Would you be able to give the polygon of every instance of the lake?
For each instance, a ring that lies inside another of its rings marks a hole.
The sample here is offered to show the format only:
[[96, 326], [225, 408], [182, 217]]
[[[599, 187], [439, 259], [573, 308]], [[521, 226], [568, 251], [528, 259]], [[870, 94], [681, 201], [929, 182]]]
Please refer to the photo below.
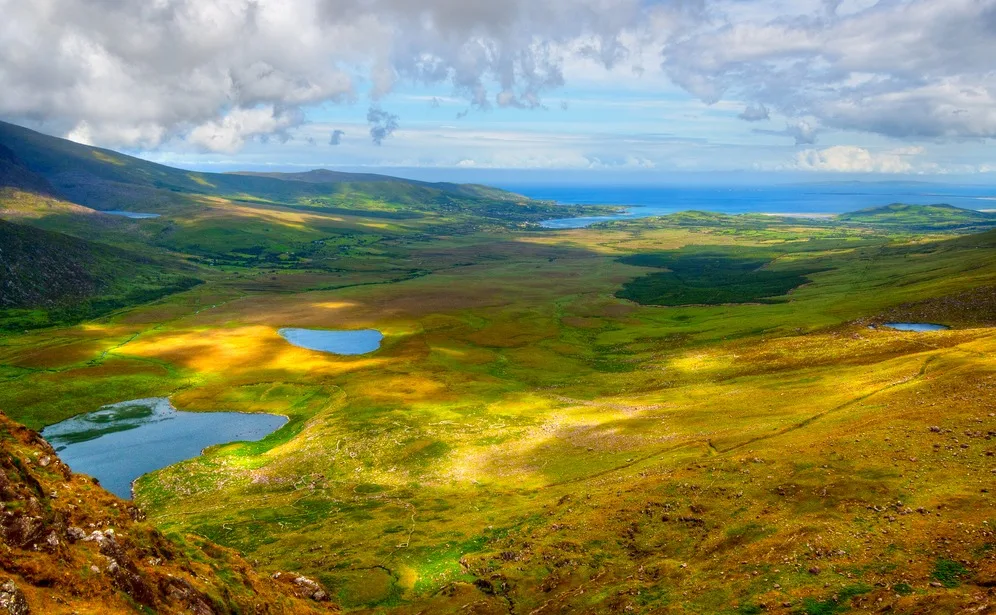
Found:
[[142, 475], [197, 456], [208, 446], [239, 441], [259, 441], [287, 423], [287, 417], [264, 414], [251, 414], [227, 412], [196, 413], [177, 411], [166, 398], [150, 398], [124, 402], [103, 407], [96, 411], [74, 417], [44, 429], [41, 434], [56, 450], [61, 458], [73, 471], [96, 477], [105, 489], [124, 499], [130, 499], [132, 482]]
[[283, 328], [277, 332], [293, 345], [311, 350], [341, 355], [362, 355], [378, 350], [384, 337], [380, 331], [370, 329], [366, 330], [328, 330], [289, 328]]
[[146, 213], [132, 212], [117, 210], [106, 210], [100, 212], [102, 213], [110, 215], [120, 216], [132, 219], [152, 219], [161, 217], [161, 214]]
[[942, 325], [926, 323], [885, 323], [883, 326], [894, 330], [910, 332], [928, 332], [949, 330], [949, 327]]

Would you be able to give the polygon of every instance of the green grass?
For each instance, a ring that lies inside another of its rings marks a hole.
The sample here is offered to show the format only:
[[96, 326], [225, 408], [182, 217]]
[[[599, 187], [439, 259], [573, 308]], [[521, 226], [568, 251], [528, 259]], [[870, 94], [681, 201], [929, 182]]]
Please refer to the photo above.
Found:
[[969, 574], [969, 570], [959, 562], [947, 559], [940, 559], [935, 564], [932, 574], [933, 578], [947, 588], [954, 588], [960, 585], [963, 579]]
[[620, 262], [636, 266], [666, 269], [665, 272], [649, 274], [626, 283], [615, 296], [645, 305], [675, 306], [688, 305], [714, 305], [771, 301], [806, 283], [808, 275], [820, 271], [817, 267], [802, 265], [771, 268], [775, 261], [771, 252], [746, 248], [723, 249], [711, 248], [687, 248], [671, 253], [640, 254], [621, 258]]
[[841, 589], [829, 598], [821, 601], [811, 598], [804, 599], [802, 609], [798, 611], [800, 614], [809, 615], [834, 615], [849, 611], [851, 607], [850, 601], [854, 598], [871, 592], [872, 588], [866, 585], [852, 585]]

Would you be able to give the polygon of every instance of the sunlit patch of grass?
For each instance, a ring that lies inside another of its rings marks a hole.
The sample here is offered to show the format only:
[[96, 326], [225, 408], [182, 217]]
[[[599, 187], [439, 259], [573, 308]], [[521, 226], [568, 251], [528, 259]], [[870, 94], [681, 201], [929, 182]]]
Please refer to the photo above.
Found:
[[202, 186], [215, 189], [216, 185], [209, 182], [202, 174], [196, 173], [189, 173], [187, 176], [189, 179]]
[[120, 167], [127, 166], [127, 162], [119, 157], [111, 155], [99, 150], [92, 150], [92, 154], [97, 160], [115, 165]]
[[314, 303], [314, 307], [329, 310], [339, 310], [358, 307], [357, 303], [345, 301], [326, 301], [322, 302]]

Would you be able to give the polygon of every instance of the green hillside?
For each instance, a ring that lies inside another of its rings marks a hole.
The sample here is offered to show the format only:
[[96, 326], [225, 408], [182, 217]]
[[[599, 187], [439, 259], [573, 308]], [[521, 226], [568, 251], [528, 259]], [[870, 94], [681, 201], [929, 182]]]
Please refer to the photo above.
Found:
[[960, 208], [944, 204], [928, 205], [892, 204], [885, 206], [865, 209], [836, 216], [837, 221], [852, 224], [900, 229], [906, 229], [917, 232], [928, 231], [933, 232], [946, 231], [969, 232], [987, 229], [996, 226], [996, 214]]
[[47, 180], [28, 169], [12, 151], [0, 142], [0, 187], [16, 188], [47, 195], [53, 194], [54, 190]]
[[71, 323], [105, 314], [116, 309], [152, 301], [176, 292], [187, 290], [202, 282], [176, 264], [157, 261], [115, 248], [66, 235], [0, 220], [0, 329], [16, 330]]
[[558, 207], [548, 203], [533, 202], [524, 197], [492, 188], [444, 183], [435, 184], [376, 175], [342, 173], [323, 170], [294, 174], [258, 173], [199, 173], [172, 168], [104, 149], [91, 147], [52, 137], [12, 124], [0, 122], [0, 144], [15, 156], [25, 169], [48, 182], [67, 200], [100, 210], [133, 209], [138, 205], [145, 211], [167, 213], [199, 197], [213, 196], [256, 204], [276, 204], [335, 213], [400, 212], [429, 217], [437, 224], [458, 224], [465, 221], [452, 219], [469, 215], [503, 225], [536, 222], [551, 218], [578, 215], [586, 208]]

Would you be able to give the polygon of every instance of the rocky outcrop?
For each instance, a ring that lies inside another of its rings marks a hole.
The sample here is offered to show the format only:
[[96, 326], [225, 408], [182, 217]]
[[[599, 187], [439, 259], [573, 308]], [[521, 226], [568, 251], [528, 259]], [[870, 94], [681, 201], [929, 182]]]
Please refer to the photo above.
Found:
[[290, 574], [260, 575], [236, 553], [202, 539], [167, 537], [147, 522], [139, 509], [103, 490], [93, 479], [72, 473], [48, 443], [34, 432], [11, 421], [0, 412], [0, 615], [50, 614], [79, 612], [134, 613], [141, 609], [161, 613], [195, 613], [202, 615], [245, 613], [297, 615], [335, 611], [324, 589], [314, 580]]

